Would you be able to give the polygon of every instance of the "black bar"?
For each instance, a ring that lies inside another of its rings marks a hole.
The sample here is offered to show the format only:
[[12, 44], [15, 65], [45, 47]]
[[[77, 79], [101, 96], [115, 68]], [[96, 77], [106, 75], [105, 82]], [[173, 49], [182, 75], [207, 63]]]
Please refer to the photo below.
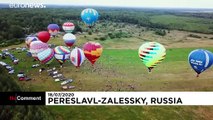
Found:
[[0, 92], [0, 105], [45, 105], [45, 92]]

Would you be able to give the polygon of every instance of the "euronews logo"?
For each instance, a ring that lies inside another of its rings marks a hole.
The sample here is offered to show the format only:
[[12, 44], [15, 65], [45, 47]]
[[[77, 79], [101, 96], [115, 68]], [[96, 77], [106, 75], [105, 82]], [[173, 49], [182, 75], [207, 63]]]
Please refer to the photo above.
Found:
[[9, 3], [9, 8], [46, 8], [46, 5], [45, 5], [41, 3], [11, 3], [10, 5]]

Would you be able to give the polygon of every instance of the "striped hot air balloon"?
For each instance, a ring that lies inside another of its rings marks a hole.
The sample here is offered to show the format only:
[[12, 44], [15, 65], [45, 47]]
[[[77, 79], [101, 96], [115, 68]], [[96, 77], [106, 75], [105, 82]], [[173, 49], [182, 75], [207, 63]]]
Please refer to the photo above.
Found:
[[50, 48], [47, 49], [39, 53], [38, 54], [38, 58], [41, 63], [45, 64], [49, 64], [53, 61], [54, 57], [54, 50]]
[[75, 43], [76, 39], [75, 35], [72, 34], [72, 33], [68, 33], [64, 35], [63, 38], [66, 45], [70, 47]]
[[65, 22], [62, 27], [65, 32], [70, 33], [75, 29], [75, 25], [71, 22]]
[[153, 42], [149, 42], [142, 44], [139, 49], [138, 52], [140, 58], [145, 65], [149, 70], [150, 73], [152, 68], [153, 69], [156, 65], [157, 66], [158, 63], [163, 62], [161, 61], [165, 58], [166, 54], [166, 50], [163, 45], [159, 44], [161, 43]]
[[88, 42], [84, 44], [83, 49], [85, 56], [92, 64], [93, 65], [101, 55], [103, 50], [102, 46], [98, 43], [94, 42]]
[[85, 58], [85, 56], [83, 50], [80, 50], [82, 49], [75, 47], [77, 48], [73, 49], [70, 55], [70, 60], [74, 66], [79, 67], [80, 67], [83, 62], [84, 62]]
[[197, 50], [193, 50], [192, 53], [191, 51], [188, 57], [188, 59], [189, 63], [194, 70], [197, 74], [197, 78], [199, 75], [199, 74], [203, 72], [210, 67], [211, 67], [211, 66], [213, 63], [213, 54], [209, 51], [202, 49], [195, 49]]
[[56, 24], [49, 24], [47, 28], [48, 32], [52, 35], [57, 35], [57, 33], [58, 33], [60, 29], [58, 25]]
[[30, 51], [32, 55], [32, 57], [38, 60], [37, 54], [40, 52], [45, 50], [49, 48], [47, 43], [44, 43], [40, 41], [33, 41], [32, 43], [31, 41], [30, 47]]
[[70, 58], [70, 52], [69, 48], [68, 48], [64, 46], [58, 46], [54, 48], [55, 56], [56, 60], [62, 65], [66, 60]]
[[84, 9], [81, 13], [81, 16], [82, 20], [86, 25], [90, 27], [93, 26], [98, 19], [99, 15], [97, 11], [95, 9], [87, 8], [88, 9]]

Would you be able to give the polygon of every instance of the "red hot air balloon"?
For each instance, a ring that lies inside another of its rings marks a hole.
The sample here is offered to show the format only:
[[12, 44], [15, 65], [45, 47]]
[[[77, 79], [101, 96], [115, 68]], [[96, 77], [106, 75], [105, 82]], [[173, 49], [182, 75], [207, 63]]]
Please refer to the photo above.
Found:
[[103, 50], [102, 46], [98, 43], [94, 42], [88, 42], [84, 44], [83, 49], [85, 56], [92, 64], [93, 65], [101, 55]]
[[45, 43], [47, 43], [49, 41], [50, 37], [50, 33], [46, 31], [42, 31], [37, 34], [39, 35], [37, 35], [39, 40]]

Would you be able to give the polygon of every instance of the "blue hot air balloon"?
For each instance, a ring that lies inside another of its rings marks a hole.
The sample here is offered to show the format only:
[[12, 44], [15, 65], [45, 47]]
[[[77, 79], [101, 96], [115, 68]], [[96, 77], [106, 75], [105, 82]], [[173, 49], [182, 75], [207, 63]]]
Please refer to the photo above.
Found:
[[195, 71], [197, 73], [197, 77], [198, 77], [200, 73], [201, 73], [210, 67], [211, 67], [211, 66], [213, 63], [213, 53], [212, 53], [209, 51], [202, 49], [198, 49], [194, 50], [189, 54], [188, 59], [189, 63], [191, 66]]
[[87, 26], [92, 27], [98, 19], [99, 15], [98, 13], [95, 9], [87, 8], [88, 9], [84, 9], [81, 13], [81, 17], [83, 21]]

